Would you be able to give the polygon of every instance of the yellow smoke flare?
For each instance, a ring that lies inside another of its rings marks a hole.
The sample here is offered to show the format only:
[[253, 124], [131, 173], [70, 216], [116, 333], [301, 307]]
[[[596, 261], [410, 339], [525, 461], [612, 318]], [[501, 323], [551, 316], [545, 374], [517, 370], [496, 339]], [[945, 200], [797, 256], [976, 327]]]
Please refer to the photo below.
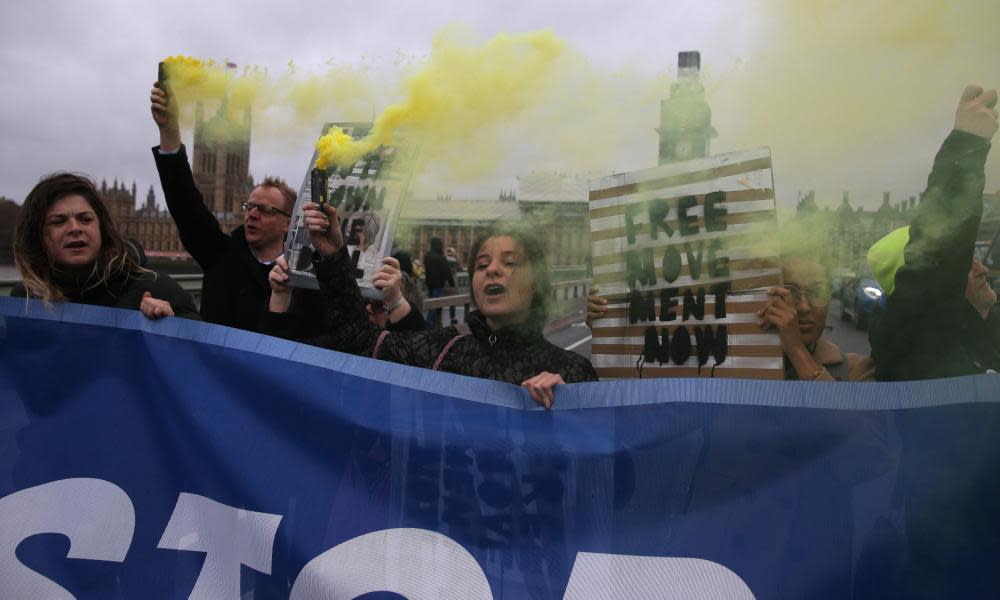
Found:
[[183, 56], [171, 56], [164, 60], [168, 78], [170, 92], [183, 100], [191, 99], [202, 100], [222, 100], [229, 94], [231, 85], [238, 89], [238, 102], [250, 102], [253, 98], [252, 90], [246, 77], [236, 78], [231, 82], [225, 65], [220, 65], [211, 60], [205, 61], [193, 57]]
[[323, 73], [299, 73], [294, 64], [289, 63], [287, 71], [277, 78], [270, 77], [266, 69], [256, 66], [246, 66], [236, 69], [219, 62], [186, 56], [171, 56], [164, 60], [169, 89], [183, 120], [190, 123], [196, 103], [204, 104], [206, 111], [214, 111], [216, 107], [225, 106], [225, 119], [213, 119], [212, 135], [224, 139], [245, 134], [245, 114], [254, 113], [255, 127], [270, 131], [277, 136], [296, 137], [311, 134], [323, 121], [335, 116], [348, 120], [357, 120], [368, 114], [376, 100], [374, 80], [366, 67], [343, 66], [330, 62]]
[[530, 107], [545, 87], [565, 49], [565, 44], [550, 31], [544, 31], [513, 35], [500, 34], [480, 46], [464, 43], [454, 30], [446, 30], [435, 37], [430, 58], [425, 67], [406, 81], [404, 101], [388, 107], [376, 120], [369, 135], [356, 141], [335, 128], [317, 141], [317, 165], [322, 168], [351, 166], [366, 153], [394, 142], [399, 131], [421, 144], [447, 145], [475, 135], [482, 130], [495, 128]]

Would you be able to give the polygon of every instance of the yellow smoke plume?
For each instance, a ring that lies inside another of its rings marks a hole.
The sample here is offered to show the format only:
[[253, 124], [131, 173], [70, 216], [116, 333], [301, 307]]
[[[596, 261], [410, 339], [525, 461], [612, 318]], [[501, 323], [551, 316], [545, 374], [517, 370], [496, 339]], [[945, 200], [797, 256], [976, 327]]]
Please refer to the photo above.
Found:
[[212, 133], [223, 137], [240, 132], [244, 114], [253, 113], [255, 130], [272, 139], [284, 137], [289, 138], [313, 135], [324, 121], [334, 117], [344, 120], [359, 120], [368, 117], [378, 97], [377, 85], [366, 64], [356, 67], [328, 62], [324, 73], [301, 72], [292, 62], [281, 75], [274, 77], [265, 69], [257, 66], [229, 67], [226, 63], [186, 56], [171, 56], [164, 60], [170, 93], [176, 100], [183, 122], [191, 122], [196, 103], [202, 103], [209, 118], [220, 107], [225, 107], [224, 119], [213, 121]]
[[[941, 2], [937, 0], [910, 0], [903, 2], [876, 2], [857, 0], [829, 3], [768, 0], [759, 4], [755, 48], [736, 65], [713, 64], [709, 56], [704, 78], [719, 138], [712, 147], [717, 153], [758, 145], [770, 145], [774, 156], [776, 184], [788, 207], [798, 191], [816, 188], [821, 204], [836, 206], [842, 190], [852, 191], [852, 202], [878, 207], [882, 190], [892, 191], [894, 203], [922, 190], [935, 151], [950, 128], [960, 94], [967, 83], [978, 83], [987, 88], [1000, 86], [1000, 37], [995, 33], [1000, 14], [999, 2]], [[995, 152], [987, 166], [987, 189], [1000, 187], [1000, 159]]]
[[[320, 165], [348, 164], [377, 147], [398, 142], [397, 134], [405, 132], [406, 142], [420, 147], [419, 165], [395, 163], [397, 167], [417, 172], [414, 191], [421, 195], [448, 194], [486, 198], [514, 185], [512, 177], [533, 170], [600, 174], [655, 165], [657, 102], [668, 91], [666, 80], [644, 68], [626, 67], [614, 72], [593, 67], [588, 60], [550, 31], [499, 35], [485, 42], [457, 25], [439, 32], [427, 57], [398, 56], [390, 70], [363, 60], [357, 67], [328, 62], [326, 72], [313, 74], [291, 64], [276, 78], [258, 66], [227, 69], [225, 63], [180, 56], [166, 59], [170, 90], [176, 96], [185, 128], [193, 119], [195, 103], [202, 102], [212, 135], [241, 134], [245, 111], [252, 111], [254, 139], [266, 141], [258, 152], [291, 155], [303, 152], [303, 139], [312, 139], [324, 122], [365, 122], [373, 119], [376, 107], [389, 105], [375, 120], [370, 137], [356, 141], [334, 128], [317, 143]], [[225, 106], [227, 120], [211, 119], [216, 107]]]
[[429, 59], [424, 67], [405, 81], [404, 100], [390, 106], [376, 118], [371, 134], [357, 142], [336, 128], [317, 141], [318, 167], [349, 166], [365, 154], [381, 146], [393, 144], [399, 131], [404, 130], [411, 141], [421, 145], [446, 145], [480, 135], [485, 130], [493, 130], [531, 106], [555, 74], [558, 62], [565, 50], [565, 44], [549, 31], [513, 35], [501, 34], [478, 46], [467, 43], [453, 30], [446, 30], [435, 38]]
[[256, 67], [245, 67], [240, 72], [211, 60], [207, 61], [185, 56], [171, 56], [164, 60], [170, 91], [183, 103], [227, 100], [232, 111], [240, 111], [250, 108], [255, 102], [265, 83], [267, 76], [266, 72]]

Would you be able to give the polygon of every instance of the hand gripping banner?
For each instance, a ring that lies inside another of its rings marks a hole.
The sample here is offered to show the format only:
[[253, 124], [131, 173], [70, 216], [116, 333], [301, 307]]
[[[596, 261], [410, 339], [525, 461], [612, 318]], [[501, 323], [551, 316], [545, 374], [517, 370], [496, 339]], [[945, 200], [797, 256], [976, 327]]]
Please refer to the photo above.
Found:
[[0, 598], [143, 598], [440, 599], [845, 598], [994, 597], [1000, 589], [1000, 376], [984, 376], [898, 384], [813, 383], [735, 380], [629, 380], [558, 387], [554, 411], [541, 411], [519, 387], [360, 358], [223, 327], [176, 319], [148, 322], [138, 312], [0, 298]]

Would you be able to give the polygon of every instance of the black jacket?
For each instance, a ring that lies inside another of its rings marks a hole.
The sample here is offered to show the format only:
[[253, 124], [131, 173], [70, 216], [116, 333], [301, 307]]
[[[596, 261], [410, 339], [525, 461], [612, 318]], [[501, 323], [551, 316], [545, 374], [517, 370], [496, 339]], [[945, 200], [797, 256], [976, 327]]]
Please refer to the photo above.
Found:
[[[190, 295], [176, 282], [167, 275], [153, 270], [131, 274], [122, 274], [112, 278], [109, 282], [94, 287], [86, 280], [75, 280], [71, 276], [54, 277], [55, 281], [67, 296], [67, 301], [76, 303], [137, 310], [145, 293], [149, 292], [156, 299], [169, 301], [175, 316], [192, 319], [200, 320], [198, 312]], [[11, 290], [11, 296], [26, 297], [27, 291], [21, 282]]]
[[[252, 331], [260, 331], [261, 320], [267, 309], [270, 292], [267, 276], [271, 266], [259, 262], [250, 250], [241, 225], [228, 235], [222, 231], [218, 221], [206, 205], [195, 183], [184, 146], [175, 154], [160, 154], [158, 146], [152, 149], [168, 209], [177, 226], [183, 245], [203, 270], [201, 313], [206, 321]], [[311, 290], [294, 290], [292, 312], [316, 316], [312, 319], [302, 319], [306, 323], [319, 317], [323, 308], [318, 292]]]
[[[1000, 555], [1000, 483], [996, 471], [1000, 456], [997, 434], [1000, 429], [1000, 406], [984, 403], [975, 405], [957, 404], [895, 412], [895, 421], [902, 443], [896, 497], [904, 530], [886, 536], [902, 549], [893, 565], [880, 558], [876, 565], [882, 585], [898, 591], [894, 597], [920, 598], [984, 597], [1000, 590], [1000, 571], [983, 566]], [[985, 322], [964, 296], [981, 214], [985, 159], [990, 147], [986, 140], [957, 130], [948, 136], [936, 157], [918, 213], [910, 225], [910, 239], [904, 251], [905, 264], [899, 270], [885, 310], [873, 316], [870, 337], [878, 380], [911, 380], [984, 373], [988, 369], [1000, 370], [1000, 331], [995, 307]]]
[[424, 259], [425, 275], [428, 289], [451, 287], [456, 287], [451, 267], [447, 259], [443, 253], [432, 249], [425, 254]]
[[989, 369], [1000, 372], [1000, 318], [995, 307], [985, 322], [964, 296], [982, 211], [982, 196], [984, 185], [984, 165], [991, 145], [987, 140], [964, 132], [952, 131], [938, 152], [918, 211], [910, 226], [910, 239], [904, 251], [905, 263], [896, 274], [894, 290], [887, 300], [886, 309], [873, 316], [870, 332], [872, 353], [878, 380], [914, 380], [984, 373]]
[[[442, 371], [518, 384], [544, 371], [560, 374], [567, 383], [597, 380], [597, 376], [589, 361], [580, 355], [562, 349], [546, 341], [538, 327], [516, 326], [493, 331], [477, 311], [466, 317], [471, 334], [460, 339], [446, 353], [439, 367]], [[318, 345], [364, 356], [371, 356], [381, 331], [367, 319], [356, 282], [349, 272], [349, 259], [345, 250], [317, 265], [317, 274], [326, 308], [322, 337], [313, 341]], [[394, 332], [386, 336], [379, 348], [378, 359], [431, 369], [447, 344], [460, 332], [453, 326], [442, 329], [419, 332]], [[275, 319], [270, 313], [266, 319]]]

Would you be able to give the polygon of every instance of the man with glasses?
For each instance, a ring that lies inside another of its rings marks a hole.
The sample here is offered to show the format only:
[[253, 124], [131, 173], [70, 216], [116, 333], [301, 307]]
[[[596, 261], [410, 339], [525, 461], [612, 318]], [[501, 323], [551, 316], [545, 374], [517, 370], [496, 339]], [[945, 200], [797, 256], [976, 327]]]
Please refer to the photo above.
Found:
[[785, 256], [782, 261], [783, 286], [769, 289], [768, 294], [772, 299], [767, 306], [757, 312], [761, 328], [776, 330], [779, 335], [785, 357], [785, 379], [790, 380], [823, 381], [870, 381], [874, 379], [874, 365], [869, 357], [851, 353], [844, 354], [838, 346], [822, 337], [826, 324], [830, 293], [826, 271], [819, 262], [799, 256]]
[[[223, 233], [217, 218], [206, 205], [196, 185], [181, 138], [176, 112], [170, 109], [167, 94], [155, 84], [150, 93], [151, 112], [160, 134], [160, 144], [152, 149], [168, 209], [174, 219], [185, 248], [202, 268], [204, 274], [200, 312], [205, 321], [259, 332], [270, 294], [268, 275], [276, 259], [282, 255], [296, 193], [281, 179], [269, 176], [255, 188], [243, 204], [243, 224], [229, 234]], [[293, 311], [309, 311], [312, 307], [319, 308], [320, 300], [317, 292], [302, 290], [295, 294]]]
[[[785, 359], [785, 378], [789, 380], [830, 381], [870, 381], [874, 379], [874, 364], [869, 357], [851, 353], [843, 353], [837, 345], [821, 337], [825, 329], [830, 292], [826, 270], [819, 262], [805, 256], [809, 255], [806, 248], [801, 248], [803, 241], [814, 237], [790, 225], [782, 232], [787, 239], [783, 246], [794, 250], [782, 259], [783, 286], [769, 289], [768, 294], [771, 298], [767, 305], [756, 313], [762, 330], [778, 331]], [[608, 310], [607, 299], [600, 296], [597, 286], [592, 286], [588, 296], [587, 321], [588, 326], [596, 319], [604, 316]]]

